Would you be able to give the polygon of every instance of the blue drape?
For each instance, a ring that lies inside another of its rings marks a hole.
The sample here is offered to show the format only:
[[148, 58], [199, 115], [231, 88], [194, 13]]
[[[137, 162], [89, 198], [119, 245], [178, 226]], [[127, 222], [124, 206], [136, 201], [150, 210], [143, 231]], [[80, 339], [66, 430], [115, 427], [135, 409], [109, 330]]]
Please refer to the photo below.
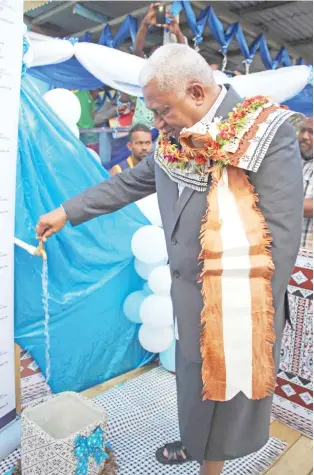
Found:
[[[69, 225], [60, 233], [49, 240], [47, 246], [49, 273], [49, 294], [51, 354], [51, 385], [54, 392], [69, 390], [80, 391], [150, 361], [151, 355], [142, 348], [138, 341], [138, 326], [125, 319], [122, 308], [124, 300], [129, 293], [142, 287], [143, 282], [135, 273], [131, 248], [131, 238], [137, 228], [149, 223], [134, 204], [124, 209], [74, 228]], [[88, 187], [107, 179], [109, 175], [94, 159], [82, 143], [76, 139], [29, 83], [26, 76], [22, 83], [19, 131], [19, 151], [17, 169], [15, 236], [36, 246], [35, 226], [39, 216], [57, 207], [63, 202]], [[42, 303], [41, 268], [41, 259], [31, 256], [16, 246], [15, 253], [15, 331], [16, 341], [33, 355], [45, 374], [44, 312]]]
[[100, 36], [99, 40], [99, 44], [115, 48], [118, 48], [127, 38], [131, 37], [132, 43], [134, 43], [138, 27], [138, 22], [136, 18], [130, 15], [128, 15], [123, 22], [119, 28], [114, 38], [112, 31], [109, 25], [106, 25], [103, 31]]
[[[181, 10], [184, 10], [190, 27], [195, 36], [194, 40], [197, 45], [201, 44], [203, 40], [203, 33], [206, 25], [208, 25], [214, 37], [221, 47], [221, 53], [225, 55], [233, 39], [237, 40], [245, 62], [251, 62], [258, 50], [259, 50], [262, 61], [267, 69], [276, 69], [279, 65], [290, 66], [291, 62], [287, 49], [282, 47], [273, 60], [270, 54], [266, 39], [263, 34], [259, 35], [250, 45], [248, 45], [241, 26], [239, 22], [229, 25], [225, 31], [223, 23], [219, 19], [211, 6], [207, 6], [200, 14], [198, 18], [196, 18], [194, 11], [189, 0], [180, 1], [176, 0], [172, 3], [171, 12], [175, 17], [179, 14]], [[303, 64], [304, 62], [301, 58], [298, 64]]]
[[[274, 58], [272, 58], [264, 34], [259, 35], [249, 46], [247, 42], [241, 26], [239, 22], [234, 23], [227, 27], [226, 32], [223, 24], [219, 19], [211, 6], [207, 6], [200, 14], [197, 19], [191, 4], [188, 0], [182, 1], [176, 0], [172, 3], [171, 12], [175, 17], [179, 14], [181, 10], [184, 10], [190, 27], [194, 35], [194, 40], [197, 45], [202, 44], [204, 28], [208, 25], [213, 35], [221, 47], [221, 52], [224, 56], [234, 38], [237, 41], [245, 62], [250, 64], [258, 51], [263, 63], [267, 69], [275, 69], [282, 64], [284, 66], [291, 66], [291, 61], [287, 49], [283, 47], [279, 51]], [[89, 90], [98, 88], [102, 86], [101, 82], [92, 76], [74, 57], [69, 60], [60, 64], [36, 67], [30, 69], [29, 74], [56, 87], [61, 87], [69, 89]], [[98, 43], [109, 47], [118, 48], [126, 39], [130, 38], [134, 44], [138, 28], [138, 20], [129, 14], [122, 23], [115, 35], [112, 32], [111, 27], [107, 24], [100, 35]], [[89, 32], [85, 32], [81, 40], [87, 42], [91, 42], [92, 38]], [[300, 58], [297, 64], [304, 64], [304, 60]], [[69, 39], [74, 42], [78, 40], [74, 38]]]
[[35, 67], [27, 69], [27, 73], [38, 79], [54, 86], [71, 90], [90, 90], [99, 88], [103, 86], [103, 83], [96, 78], [83, 67], [74, 57], [62, 63]]

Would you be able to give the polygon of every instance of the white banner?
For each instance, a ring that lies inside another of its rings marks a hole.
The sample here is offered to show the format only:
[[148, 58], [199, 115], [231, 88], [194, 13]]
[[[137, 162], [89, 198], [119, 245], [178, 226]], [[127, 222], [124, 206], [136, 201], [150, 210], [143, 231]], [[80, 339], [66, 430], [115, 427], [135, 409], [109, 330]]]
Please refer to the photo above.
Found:
[[17, 144], [21, 71], [23, 46], [23, 0], [0, 0], [0, 430], [15, 419], [16, 406], [15, 401], [14, 326], [14, 243], [15, 198], [16, 176]]

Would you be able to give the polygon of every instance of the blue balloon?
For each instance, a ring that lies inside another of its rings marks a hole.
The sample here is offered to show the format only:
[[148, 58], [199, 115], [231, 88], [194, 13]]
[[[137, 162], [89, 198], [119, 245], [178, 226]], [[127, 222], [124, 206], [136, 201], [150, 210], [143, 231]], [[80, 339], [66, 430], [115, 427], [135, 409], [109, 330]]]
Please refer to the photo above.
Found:
[[142, 292], [147, 296], [152, 294], [153, 293], [148, 284], [148, 282], [146, 282], [143, 287]]
[[146, 299], [147, 295], [142, 291], [136, 291], [132, 293], [126, 298], [126, 299], [123, 306], [123, 311], [126, 317], [131, 321], [138, 324], [142, 322], [140, 318], [140, 307], [144, 300]]
[[174, 340], [170, 347], [166, 350], [160, 353], [159, 358], [160, 356], [160, 361], [164, 368], [169, 371], [174, 372], [175, 372], [175, 355], [176, 341], [174, 338]]

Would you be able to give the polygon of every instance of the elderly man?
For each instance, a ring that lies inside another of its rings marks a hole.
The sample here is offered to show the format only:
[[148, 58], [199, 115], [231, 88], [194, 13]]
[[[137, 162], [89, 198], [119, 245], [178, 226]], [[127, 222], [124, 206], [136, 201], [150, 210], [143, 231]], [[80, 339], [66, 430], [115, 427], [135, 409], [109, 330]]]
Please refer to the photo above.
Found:
[[211, 68], [199, 54], [185, 45], [169, 44], [158, 49], [147, 61], [140, 75], [146, 106], [154, 112], [156, 126], [161, 132], [155, 154], [147, 157], [139, 165], [87, 190], [50, 213], [41, 217], [37, 226], [38, 237], [44, 239], [59, 231], [68, 221], [74, 226], [106, 213], [112, 212], [157, 191], [172, 273], [172, 298], [177, 327], [176, 369], [179, 421], [182, 443], [171, 443], [163, 449], [162, 463], [179, 463], [190, 457], [200, 462], [202, 475], [217, 475], [222, 472], [224, 461], [244, 456], [260, 449], [268, 441], [270, 418], [276, 371], [279, 361], [281, 337], [287, 316], [285, 312], [286, 288], [299, 249], [302, 220], [303, 194], [301, 160], [295, 131], [288, 121], [293, 114], [270, 103], [262, 96], [242, 101], [231, 87], [220, 87], [214, 81]]

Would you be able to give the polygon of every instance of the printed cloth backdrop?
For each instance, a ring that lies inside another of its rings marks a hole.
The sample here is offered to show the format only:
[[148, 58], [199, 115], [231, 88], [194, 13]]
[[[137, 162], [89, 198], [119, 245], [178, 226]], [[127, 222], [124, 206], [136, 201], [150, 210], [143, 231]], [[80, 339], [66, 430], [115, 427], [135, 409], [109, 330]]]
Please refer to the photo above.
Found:
[[288, 324], [285, 330], [282, 344], [280, 369], [278, 375], [272, 415], [277, 419], [312, 438], [313, 432], [312, 422], [313, 412], [313, 252], [300, 249], [296, 264], [291, 277], [288, 289], [291, 313], [292, 327]]

